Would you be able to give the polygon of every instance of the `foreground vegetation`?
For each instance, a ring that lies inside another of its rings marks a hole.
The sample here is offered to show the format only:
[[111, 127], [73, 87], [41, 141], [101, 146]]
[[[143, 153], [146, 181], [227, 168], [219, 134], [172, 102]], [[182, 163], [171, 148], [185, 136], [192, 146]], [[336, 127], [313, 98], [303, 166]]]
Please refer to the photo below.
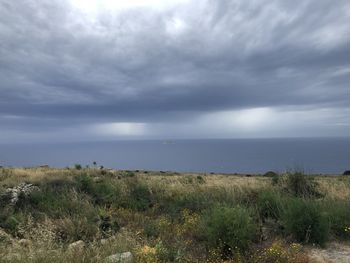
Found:
[[[0, 168], [0, 262], [102, 262], [107, 256], [120, 252], [131, 251], [136, 262], [276, 262], [311, 262], [305, 252], [308, 246], [326, 246], [329, 240], [349, 240], [350, 233], [350, 178], [346, 176], [320, 177], [307, 176], [297, 172], [281, 175], [270, 172], [263, 176], [221, 175], [217, 174], [185, 174], [138, 171], [119, 171], [77, 166], [70, 169], [33, 168], [29, 169]], [[69, 244], [80, 240], [84, 242], [80, 249], [70, 249]]]

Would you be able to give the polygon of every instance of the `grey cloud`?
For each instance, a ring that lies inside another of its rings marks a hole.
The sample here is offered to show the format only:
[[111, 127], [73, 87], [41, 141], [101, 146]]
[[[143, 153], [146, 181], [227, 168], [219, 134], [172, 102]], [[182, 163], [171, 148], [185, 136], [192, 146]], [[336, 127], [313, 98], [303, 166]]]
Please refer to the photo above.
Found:
[[[350, 65], [350, 5], [348, 1], [310, 0], [297, 4], [293, 1], [192, 1], [161, 12], [147, 8], [129, 9], [117, 13], [109, 12], [90, 17], [73, 10], [68, 1], [14, 1], [0, 0], [0, 116], [13, 115], [21, 118], [2, 122], [2, 128], [25, 132], [35, 126], [37, 130], [102, 122], [118, 122], [177, 123], [182, 120], [193, 120], [214, 112], [264, 107], [276, 108], [281, 110], [285, 107], [322, 109], [330, 107], [344, 112], [350, 105], [349, 71]], [[176, 28], [176, 18], [183, 22], [183, 28]], [[337, 74], [341, 70], [346, 73]]]

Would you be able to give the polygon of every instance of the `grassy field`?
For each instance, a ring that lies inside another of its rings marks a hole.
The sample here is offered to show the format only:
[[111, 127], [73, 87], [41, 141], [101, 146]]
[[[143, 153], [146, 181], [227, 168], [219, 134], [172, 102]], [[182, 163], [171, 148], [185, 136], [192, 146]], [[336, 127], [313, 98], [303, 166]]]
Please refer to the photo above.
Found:
[[[26, 169], [14, 168], [0, 168], [0, 262], [103, 262], [106, 257], [115, 253], [129, 251], [133, 254], [135, 262], [149, 263], [162, 262], [301, 262], [313, 262], [307, 255], [308, 248], [317, 246], [324, 247], [331, 241], [346, 242], [350, 237], [350, 176], [307, 176], [297, 172], [281, 175], [270, 173], [258, 176], [210, 174], [186, 174], [139, 171], [123, 171], [94, 168], [84, 168], [78, 167], [67, 169], [35, 168]], [[77, 249], [72, 249], [71, 243], [81, 240], [83, 245]]]

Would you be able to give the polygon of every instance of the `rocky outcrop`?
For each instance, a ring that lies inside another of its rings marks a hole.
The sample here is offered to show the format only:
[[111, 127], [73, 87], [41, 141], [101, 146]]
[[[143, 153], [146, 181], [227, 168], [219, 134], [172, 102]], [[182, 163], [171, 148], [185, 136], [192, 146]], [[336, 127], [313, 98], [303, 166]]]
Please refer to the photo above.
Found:
[[311, 260], [311, 262], [320, 263], [349, 263], [350, 261], [350, 246], [345, 243], [341, 243], [333, 242], [329, 244], [328, 244], [327, 248], [312, 248], [309, 252], [309, 257]]
[[131, 252], [125, 252], [123, 253], [117, 253], [107, 257], [105, 260], [105, 263], [132, 263], [134, 262], [134, 258]]
[[22, 183], [17, 186], [12, 188], [8, 188], [5, 193], [9, 198], [12, 205], [16, 204], [18, 202], [19, 198], [21, 195], [26, 196], [30, 195], [30, 193], [36, 190], [39, 190], [39, 187], [33, 185], [33, 184]]

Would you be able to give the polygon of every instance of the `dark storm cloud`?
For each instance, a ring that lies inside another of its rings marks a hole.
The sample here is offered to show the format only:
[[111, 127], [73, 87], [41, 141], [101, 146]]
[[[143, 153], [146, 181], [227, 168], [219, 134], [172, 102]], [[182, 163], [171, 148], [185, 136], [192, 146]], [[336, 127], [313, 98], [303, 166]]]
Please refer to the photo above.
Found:
[[92, 123], [107, 122], [178, 123], [216, 112], [266, 107], [280, 109], [289, 108], [294, 110], [331, 108], [336, 112], [346, 112], [350, 104], [350, 5], [348, 1], [311, 0], [296, 4], [295, 1], [191, 1], [161, 10], [144, 7], [85, 14], [73, 7], [69, 1], [12, 1], [0, 0], [0, 119], [3, 130], [23, 132], [30, 130], [43, 131]]

